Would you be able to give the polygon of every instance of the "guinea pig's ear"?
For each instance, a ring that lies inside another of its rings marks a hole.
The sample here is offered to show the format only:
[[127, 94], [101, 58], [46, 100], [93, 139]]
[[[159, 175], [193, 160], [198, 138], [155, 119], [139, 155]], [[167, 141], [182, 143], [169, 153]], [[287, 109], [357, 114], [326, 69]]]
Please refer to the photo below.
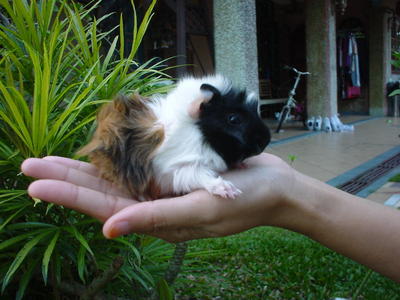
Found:
[[201, 106], [206, 103], [207, 103], [216, 95], [220, 95], [220, 93], [218, 89], [217, 89], [213, 86], [209, 84], [202, 84], [200, 88], [201, 92], [201, 95], [191, 103], [188, 110], [189, 116], [193, 119], [198, 119], [200, 114]]
[[128, 114], [130, 107], [131, 98], [123, 95], [118, 95], [113, 101], [113, 106], [116, 112], [118, 112], [122, 114]]
[[202, 84], [200, 88], [201, 91], [210, 93], [211, 91], [212, 95], [210, 98], [211, 100], [212, 96], [217, 95], [219, 96], [220, 95], [220, 91], [216, 88], [213, 86], [209, 84], [205, 83], [206, 84]]

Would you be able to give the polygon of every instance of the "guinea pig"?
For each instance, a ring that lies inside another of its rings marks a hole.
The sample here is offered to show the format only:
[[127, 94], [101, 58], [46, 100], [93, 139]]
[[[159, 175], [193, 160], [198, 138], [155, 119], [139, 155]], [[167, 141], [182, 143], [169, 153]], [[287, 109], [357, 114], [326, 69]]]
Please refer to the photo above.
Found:
[[165, 96], [155, 96], [151, 98], [145, 98], [138, 95], [116, 97], [113, 101], [104, 105], [97, 114], [97, 127], [92, 139], [78, 154], [89, 155], [89, 159], [99, 169], [101, 176], [127, 189], [140, 200], [154, 199], [162, 195], [179, 195], [198, 189], [205, 189], [212, 194], [227, 198], [234, 198], [242, 192], [230, 182], [221, 177], [222, 173], [241, 164], [246, 158], [261, 153], [270, 141], [270, 131], [259, 116], [257, 97], [253, 94], [233, 87], [229, 80], [219, 74], [200, 78], [187, 77], [179, 81], [174, 89]]

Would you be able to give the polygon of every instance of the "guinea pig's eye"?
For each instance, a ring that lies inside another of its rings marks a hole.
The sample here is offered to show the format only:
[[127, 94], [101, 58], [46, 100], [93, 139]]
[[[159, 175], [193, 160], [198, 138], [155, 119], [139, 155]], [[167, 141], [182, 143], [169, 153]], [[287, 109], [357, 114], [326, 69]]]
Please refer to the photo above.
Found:
[[237, 114], [229, 114], [227, 118], [229, 124], [233, 125], [237, 125], [241, 124], [242, 121], [239, 115]]

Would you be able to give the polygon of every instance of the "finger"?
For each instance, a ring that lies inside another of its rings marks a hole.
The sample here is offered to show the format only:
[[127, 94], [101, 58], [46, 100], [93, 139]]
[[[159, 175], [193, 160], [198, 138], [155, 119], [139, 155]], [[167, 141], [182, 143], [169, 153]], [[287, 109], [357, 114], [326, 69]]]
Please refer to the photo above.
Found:
[[98, 176], [99, 173], [97, 168], [93, 165], [89, 163], [72, 159], [58, 156], [47, 156], [42, 159], [59, 163], [64, 165], [67, 167], [73, 168], [89, 174], [94, 176]]
[[[214, 197], [205, 191], [197, 191], [178, 198], [164, 199], [139, 203], [125, 208], [107, 220], [103, 228], [103, 233], [106, 237], [111, 238], [130, 233], [145, 233], [154, 235], [173, 229], [200, 231], [206, 231], [205, 226], [215, 223], [219, 218], [217, 213], [221, 210], [220, 206], [229, 205], [233, 199], [223, 199], [218, 197]], [[212, 232], [207, 235], [212, 237]]]
[[26, 175], [37, 178], [44, 179], [52, 179], [66, 181], [70, 183], [105, 193], [105, 192], [119, 196], [128, 197], [129, 194], [117, 188], [110, 182], [99, 177], [94, 176], [74, 168], [67, 167], [63, 164], [60, 164], [54, 161], [35, 158], [31, 158], [26, 160], [25, 160], [21, 166], [22, 172]]
[[85, 187], [75, 185], [64, 181], [52, 180], [38, 180], [29, 185], [28, 192], [31, 197], [38, 198], [44, 201], [67, 207], [81, 212], [103, 221], [122, 209], [136, 202], [136, 201], [126, 198], [89, 189]]

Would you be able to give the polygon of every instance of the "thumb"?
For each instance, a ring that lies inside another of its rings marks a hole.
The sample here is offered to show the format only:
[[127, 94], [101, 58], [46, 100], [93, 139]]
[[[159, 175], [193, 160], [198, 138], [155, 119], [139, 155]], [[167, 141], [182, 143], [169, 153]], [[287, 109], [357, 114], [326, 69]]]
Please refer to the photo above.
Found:
[[215, 205], [209, 204], [213, 197], [205, 191], [197, 191], [180, 197], [143, 202], [131, 205], [121, 210], [109, 218], [105, 223], [103, 227], [103, 233], [105, 237], [112, 238], [131, 233], [139, 233], [152, 234], [170, 229], [182, 228], [182, 229], [195, 226], [198, 227], [213, 215], [209, 213], [215, 210]]
[[128, 206], [115, 214], [108, 219], [103, 226], [103, 233], [106, 238], [115, 238], [119, 236], [135, 232], [140, 233], [152, 232], [155, 228], [155, 210], [153, 206], [152, 202], [144, 202]]

